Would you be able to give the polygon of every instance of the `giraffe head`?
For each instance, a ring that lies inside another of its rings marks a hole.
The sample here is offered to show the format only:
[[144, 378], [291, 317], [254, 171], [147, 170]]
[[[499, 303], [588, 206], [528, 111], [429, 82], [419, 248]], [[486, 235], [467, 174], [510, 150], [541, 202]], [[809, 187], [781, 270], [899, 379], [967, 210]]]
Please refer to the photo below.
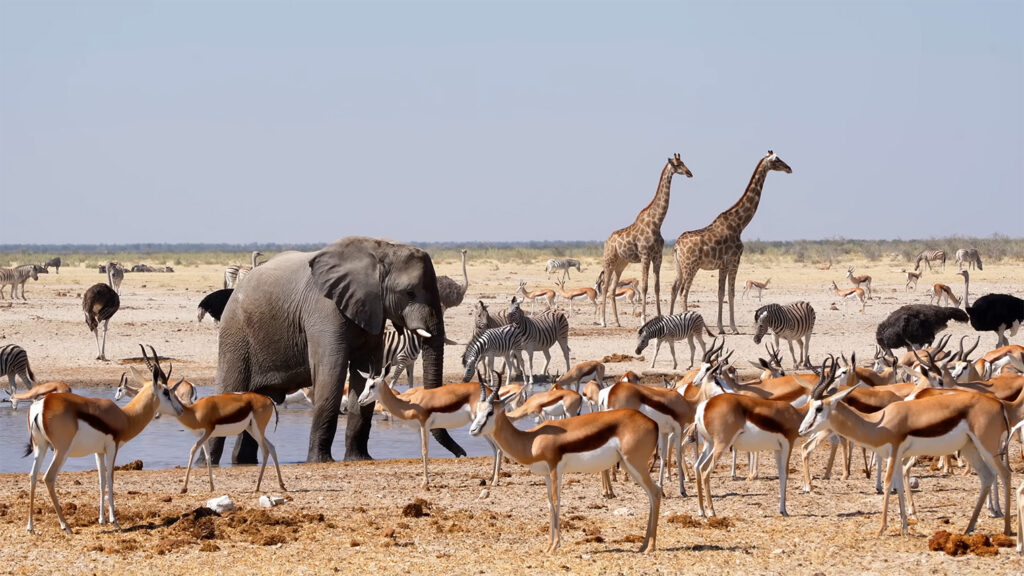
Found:
[[768, 170], [774, 170], [788, 173], [792, 172], [791, 168], [772, 151], [770, 149], [764, 158], [768, 164], [767, 166]]
[[679, 174], [684, 175], [689, 178], [692, 178], [692, 173], [685, 165], [677, 152], [673, 157], [668, 158], [668, 162], [672, 169], [674, 174]]

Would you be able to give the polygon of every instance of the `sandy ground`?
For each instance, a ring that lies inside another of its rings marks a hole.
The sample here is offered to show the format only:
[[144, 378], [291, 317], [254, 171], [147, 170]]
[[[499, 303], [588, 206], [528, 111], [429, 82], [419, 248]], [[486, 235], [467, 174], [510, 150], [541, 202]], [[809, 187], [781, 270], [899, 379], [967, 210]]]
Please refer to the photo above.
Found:
[[[647, 514], [641, 490], [620, 480], [617, 499], [602, 500], [596, 476], [570, 475], [563, 494], [563, 548], [555, 556], [543, 557], [548, 515], [543, 481], [516, 464], [505, 464], [510, 475], [482, 498], [482, 482], [489, 464], [483, 459], [434, 461], [434, 487], [421, 490], [419, 461], [286, 466], [284, 471], [290, 503], [261, 513], [251, 492], [254, 469], [217, 469], [218, 493], [234, 496], [242, 511], [230, 517], [195, 520], [189, 514], [210, 496], [198, 481], [189, 496], [178, 495], [183, 470], [119, 472], [116, 481], [118, 515], [124, 532], [110, 532], [97, 526], [95, 473], [62, 473], [57, 486], [77, 534], [69, 539], [59, 533], [46, 493], [37, 494], [37, 536], [24, 533], [28, 486], [23, 474], [0, 477], [0, 573], [108, 573], [124, 570], [170, 573], [315, 573], [376, 571], [386, 573], [807, 573], [1021, 573], [1024, 561], [1003, 549], [994, 557], [951, 557], [927, 550], [927, 537], [937, 530], [963, 530], [978, 487], [975, 476], [944, 477], [921, 467], [920, 520], [909, 537], [900, 537], [891, 528], [899, 519], [890, 511], [890, 535], [875, 538], [881, 502], [863, 473], [849, 480], [817, 481], [813, 495], [800, 491], [798, 461], [791, 462], [787, 520], [778, 516], [776, 471], [770, 458], [764, 458], [759, 480], [730, 480], [724, 463], [715, 472], [716, 511], [730, 521], [716, 526], [688, 520], [697, 511], [693, 498], [670, 493], [663, 502], [657, 554], [635, 555]], [[104, 277], [93, 270], [64, 268], [27, 285], [28, 302], [0, 303], [0, 344], [15, 342], [27, 348], [38, 380], [66, 380], [75, 388], [116, 385], [125, 359], [139, 356], [138, 342], [153, 344], [161, 355], [173, 358], [175, 374], [205, 385], [214, 381], [218, 335], [211, 321], [196, 323], [196, 305], [205, 293], [221, 286], [220, 267], [181, 267], [174, 274], [125, 274], [121, 309], [110, 323], [106, 363], [95, 361], [96, 346], [82, 319], [81, 294]], [[827, 352], [871, 357], [876, 324], [900, 304], [928, 301], [923, 288], [944, 281], [962, 295], [963, 283], [953, 268], [925, 275], [916, 291], [905, 293], [901, 262], [837, 262], [830, 271], [796, 263], [749, 259], [740, 270], [735, 314], [741, 334], [727, 340], [742, 363], [764, 352], [750, 338], [756, 299], [740, 297], [743, 280], [772, 278], [762, 303], [808, 299], [818, 312], [811, 357], [820, 362]], [[470, 252], [470, 288], [462, 306], [446, 312], [448, 336], [465, 343], [472, 329], [472, 303], [481, 298], [495, 309], [505, 305], [521, 279], [532, 289], [548, 287], [541, 262], [522, 264], [475, 260]], [[620, 305], [621, 328], [599, 328], [590, 303], [575, 305], [570, 330], [571, 363], [617, 354], [633, 355], [639, 318]], [[971, 299], [994, 290], [1022, 295], [1024, 272], [1018, 263], [992, 263], [972, 275]], [[844, 287], [846, 265], [874, 277], [874, 294], [863, 315], [853, 303], [845, 305], [827, 291], [831, 279]], [[691, 306], [715, 324], [716, 273], [700, 272], [691, 295]], [[656, 377], [673, 372], [667, 346], [651, 370], [652, 348], [642, 352], [645, 359], [607, 364], [610, 376], [630, 369]], [[584, 271], [567, 282], [569, 287], [590, 285], [598, 272], [596, 261], [584, 261]], [[458, 380], [460, 347], [449, 347], [444, 363], [450, 380]], [[664, 313], [674, 272], [666, 265], [661, 282]], [[457, 261], [437, 262], [440, 273], [462, 278]], [[997, 533], [1003, 524], [983, 516], [978, 529]], [[689, 364], [686, 344], [679, 347], [680, 370]], [[820, 477], [824, 455], [817, 454], [811, 465]], [[552, 371], [565, 371], [560, 354], [552, 358]], [[950, 330], [955, 337], [974, 332], [960, 324]], [[996, 337], [986, 334], [981, 348], [993, 346]], [[1022, 462], [1013, 457], [1012, 466], [1019, 474]], [[417, 518], [416, 499], [426, 514]], [[625, 275], [638, 275], [635, 265]]]

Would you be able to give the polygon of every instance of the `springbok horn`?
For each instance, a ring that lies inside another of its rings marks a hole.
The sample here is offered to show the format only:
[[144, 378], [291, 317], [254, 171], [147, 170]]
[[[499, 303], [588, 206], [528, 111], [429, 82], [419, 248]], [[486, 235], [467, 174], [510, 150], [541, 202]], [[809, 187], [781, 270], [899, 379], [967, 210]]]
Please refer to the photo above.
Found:
[[146, 364], [150, 371], [152, 371], [154, 367], [146, 352], [144, 345], [140, 343], [139, 345], [143, 355]]
[[480, 393], [479, 402], [485, 402], [487, 397], [487, 388], [484, 383], [484, 379], [480, 377], [480, 383], [479, 381], [480, 389]]
[[159, 363], [159, 358], [153, 346], [149, 344], [149, 348], [153, 356], [153, 360], [156, 367], [161, 373], [163, 376], [163, 371]]
[[965, 363], [972, 352], [977, 348], [980, 342], [980, 336], [978, 336], [974, 345], [970, 349], [966, 351], [962, 359]]

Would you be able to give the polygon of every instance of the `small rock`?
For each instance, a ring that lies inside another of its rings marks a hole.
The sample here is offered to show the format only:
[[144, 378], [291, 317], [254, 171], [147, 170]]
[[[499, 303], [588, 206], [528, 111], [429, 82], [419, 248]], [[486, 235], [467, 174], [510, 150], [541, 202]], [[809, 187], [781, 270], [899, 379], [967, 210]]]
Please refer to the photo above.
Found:
[[920, 484], [919, 479], [918, 477], [911, 477], [908, 482], [909, 487], [914, 490], [918, 489]]
[[265, 508], [269, 508], [281, 505], [286, 502], [285, 498], [277, 496], [267, 496], [265, 495], [260, 497], [259, 502], [259, 506]]
[[782, 554], [784, 551], [784, 549], [780, 548], [779, 549], [775, 549], [771, 551], [771, 555], [775, 555]]
[[235, 505], [232, 499], [227, 495], [225, 495], [220, 497], [214, 498], [207, 501], [206, 506], [218, 513], [231, 512], [235, 511]]
[[481, 492], [478, 499], [482, 500], [487, 499], [488, 499], [490, 495], [490, 491], [486, 488], [481, 491]]
[[613, 514], [617, 516], [632, 516], [636, 513], [629, 508], [623, 507], [617, 509], [613, 511]]

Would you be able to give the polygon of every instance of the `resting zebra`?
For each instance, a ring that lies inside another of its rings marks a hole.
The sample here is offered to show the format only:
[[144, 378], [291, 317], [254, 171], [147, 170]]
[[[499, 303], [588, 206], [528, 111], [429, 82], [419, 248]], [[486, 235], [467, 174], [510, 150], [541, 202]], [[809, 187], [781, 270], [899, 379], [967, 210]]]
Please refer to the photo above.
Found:
[[678, 368], [674, 346], [675, 341], [687, 339], [691, 353], [690, 364], [687, 369], [692, 368], [695, 354], [694, 338], [696, 337], [700, 344], [703, 353], [707, 352], [703, 337], [704, 332], [714, 339], [714, 334], [708, 330], [702, 316], [696, 312], [690, 311], [685, 313], [666, 316], [657, 316], [637, 329], [637, 343], [635, 354], [639, 355], [647, 346], [650, 340], [657, 338], [657, 342], [651, 364], [653, 369], [661, 344], [667, 341], [672, 355], [673, 369]]
[[35, 378], [30, 366], [26, 351], [21, 347], [15, 344], [8, 344], [0, 348], [0, 375], [6, 375], [9, 382], [9, 394], [13, 396], [16, 392], [15, 376], [20, 376], [27, 390], [31, 388], [34, 384]]
[[545, 270], [549, 278], [553, 272], [562, 270], [563, 280], [567, 278], [571, 279], [569, 272], [570, 268], [575, 268], [579, 272], [581, 272], [581, 266], [579, 261], [575, 259], [548, 259]]
[[[513, 358], [518, 358], [521, 365], [522, 363], [519, 353], [524, 347], [521, 333], [511, 324], [497, 328], [488, 329], [475, 336], [467, 346], [462, 358], [463, 367], [465, 371], [463, 382], [471, 381], [479, 362], [486, 361], [487, 373], [492, 387], [497, 390], [497, 385], [493, 381], [495, 355], [505, 358], [506, 366], [514, 365]], [[507, 377], [506, 386], [511, 377], [511, 370], [506, 370]], [[532, 373], [530, 377], [532, 381]]]
[[[805, 366], [810, 367], [809, 352], [809, 344], [816, 317], [813, 307], [807, 301], [799, 301], [788, 305], [770, 304], [757, 309], [755, 313], [755, 326], [754, 342], [758, 345], [770, 329], [774, 335], [774, 344], [777, 349], [780, 337], [787, 340], [795, 367]], [[793, 346], [793, 340], [797, 340], [801, 349], [800, 362], [796, 358]]]
[[533, 385], [533, 351], [540, 350], [544, 355], [546, 360], [542, 373], [546, 374], [549, 366], [551, 357], [548, 349], [557, 342], [562, 350], [565, 361], [566, 371], [570, 369], [569, 358], [569, 348], [567, 342], [569, 325], [565, 314], [556, 310], [548, 310], [532, 318], [526, 317], [521, 310], [521, 301], [513, 297], [511, 301], [508, 313], [509, 324], [518, 332], [522, 340], [523, 349], [527, 354], [529, 365], [529, 378], [526, 383]]
[[927, 265], [930, 272], [932, 270], [931, 261], [940, 261], [943, 271], [945, 267], [946, 253], [942, 250], [925, 250], [917, 256], [914, 270], [918, 271], [923, 260]]
[[43, 266], [48, 272], [49, 267], [55, 267], [55, 273], [59, 275], [59, 269], [62, 264], [61, 257], [54, 257], [43, 264]]
[[955, 254], [958, 270], [962, 270], [964, 265], [971, 269], [972, 269], [976, 266], [978, 270], [983, 270], [982, 261], [978, 252], [976, 249], [970, 248], [972, 249], [959, 249]]
[[3, 294], [4, 286], [11, 285], [11, 296], [12, 300], [16, 299], [16, 291], [18, 286], [21, 285], [21, 296], [22, 300], [27, 300], [25, 296], [25, 285], [28, 279], [38, 280], [38, 273], [47, 273], [46, 269], [40, 266], [33, 264], [27, 264], [12, 268], [0, 268], [0, 299], [4, 299]]

